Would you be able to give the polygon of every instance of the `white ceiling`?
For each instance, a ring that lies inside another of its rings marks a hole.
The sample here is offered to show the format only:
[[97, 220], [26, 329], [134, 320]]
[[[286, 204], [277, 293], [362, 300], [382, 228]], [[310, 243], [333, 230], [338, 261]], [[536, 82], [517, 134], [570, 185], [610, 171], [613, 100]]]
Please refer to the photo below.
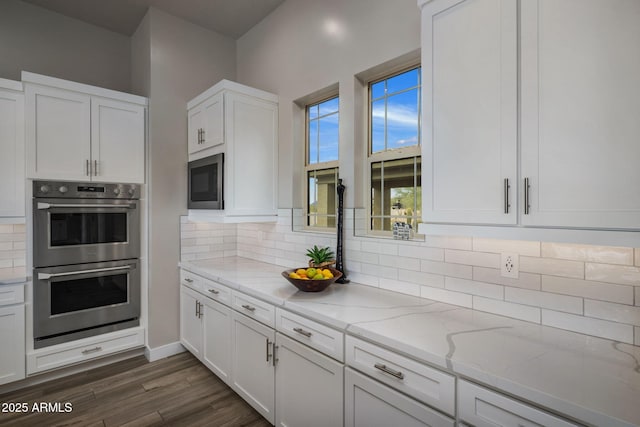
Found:
[[33, 4], [64, 15], [129, 36], [133, 34], [150, 6], [161, 10], [218, 33], [237, 39], [281, 4], [285, 0], [21, 0], [27, 3]]

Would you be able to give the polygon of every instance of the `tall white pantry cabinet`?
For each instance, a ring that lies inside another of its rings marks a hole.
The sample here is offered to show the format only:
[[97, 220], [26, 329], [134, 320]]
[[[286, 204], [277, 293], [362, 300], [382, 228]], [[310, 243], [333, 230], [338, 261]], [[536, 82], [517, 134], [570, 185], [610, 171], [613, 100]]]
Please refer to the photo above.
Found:
[[419, 2], [422, 7], [423, 101], [423, 217], [426, 223], [441, 224], [514, 225], [590, 229], [615, 229], [632, 230], [640, 228], [640, 168], [638, 164], [640, 157], [640, 48], [640, 2], [620, 0], [432, 0]]
[[24, 197], [25, 188], [24, 151], [24, 99], [22, 83], [8, 80], [0, 79], [0, 205], [0, 217], [23, 217], [25, 213], [25, 205], [26, 201]]

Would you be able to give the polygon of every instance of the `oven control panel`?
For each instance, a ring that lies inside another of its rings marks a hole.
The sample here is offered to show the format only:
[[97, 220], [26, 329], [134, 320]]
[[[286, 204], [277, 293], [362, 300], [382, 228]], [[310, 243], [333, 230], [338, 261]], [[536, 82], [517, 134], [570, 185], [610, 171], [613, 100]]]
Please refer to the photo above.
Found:
[[33, 197], [38, 198], [44, 197], [51, 198], [78, 198], [101, 199], [140, 199], [140, 186], [135, 184], [117, 183], [90, 183], [42, 181], [37, 180], [33, 182]]

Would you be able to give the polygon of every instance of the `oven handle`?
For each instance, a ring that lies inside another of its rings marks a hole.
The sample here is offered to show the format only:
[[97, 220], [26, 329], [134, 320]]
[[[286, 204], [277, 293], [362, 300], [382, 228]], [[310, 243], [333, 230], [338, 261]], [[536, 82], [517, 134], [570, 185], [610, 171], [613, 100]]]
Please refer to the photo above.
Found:
[[107, 268], [95, 269], [74, 271], [70, 272], [56, 273], [38, 273], [38, 280], [48, 280], [57, 277], [70, 276], [89, 273], [108, 272], [112, 271], [125, 270], [131, 269], [130, 264], [125, 266], [113, 267]]
[[42, 210], [53, 208], [124, 208], [131, 209], [136, 207], [136, 203], [120, 204], [61, 204], [49, 203], [37, 202], [37, 209]]

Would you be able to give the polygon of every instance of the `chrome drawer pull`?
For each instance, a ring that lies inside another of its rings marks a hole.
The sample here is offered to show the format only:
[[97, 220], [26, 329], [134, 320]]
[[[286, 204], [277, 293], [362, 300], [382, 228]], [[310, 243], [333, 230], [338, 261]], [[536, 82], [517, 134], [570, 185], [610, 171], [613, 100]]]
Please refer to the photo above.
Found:
[[294, 331], [298, 333], [307, 337], [308, 338], [312, 336], [312, 333], [304, 330], [302, 328], [296, 327], [298, 328], [293, 328], [293, 332]]
[[242, 304], [242, 308], [243, 308], [249, 311], [253, 312], [257, 309], [256, 308], [251, 306], [247, 304], [243, 305]]
[[399, 379], [404, 379], [404, 375], [403, 373], [399, 371], [395, 371], [387, 367], [386, 365], [377, 363], [374, 366], [375, 368], [395, 377]]
[[97, 352], [102, 351], [102, 347], [98, 346], [96, 347], [91, 349], [87, 349], [82, 351], [82, 355], [83, 353], [84, 355], [93, 353]]
[[208, 292], [213, 293], [211, 294], [218, 295], [220, 292], [218, 290], [212, 289], [208, 289]]
[[185, 281], [188, 283], [193, 283], [193, 279], [187, 278], [185, 278]]

